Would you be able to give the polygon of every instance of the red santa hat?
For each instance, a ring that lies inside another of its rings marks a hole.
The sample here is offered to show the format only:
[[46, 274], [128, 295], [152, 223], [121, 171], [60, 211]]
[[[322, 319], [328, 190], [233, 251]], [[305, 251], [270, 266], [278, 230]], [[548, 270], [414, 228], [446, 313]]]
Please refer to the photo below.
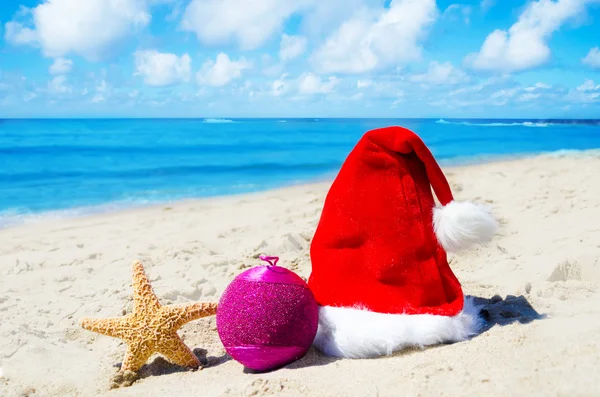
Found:
[[[457, 251], [491, 239], [497, 228], [497, 223], [487, 209], [474, 203], [455, 201], [446, 178], [429, 150], [415, 133], [399, 126], [368, 131], [351, 151], [328, 192], [320, 220], [310, 247], [312, 270], [308, 283], [319, 305], [319, 326], [314, 345], [330, 356], [357, 358], [385, 355], [409, 346], [421, 346], [464, 340], [476, 333], [480, 323], [476, 309], [470, 300], [464, 298], [461, 286], [448, 264], [447, 251]], [[431, 187], [441, 205], [436, 207]]]

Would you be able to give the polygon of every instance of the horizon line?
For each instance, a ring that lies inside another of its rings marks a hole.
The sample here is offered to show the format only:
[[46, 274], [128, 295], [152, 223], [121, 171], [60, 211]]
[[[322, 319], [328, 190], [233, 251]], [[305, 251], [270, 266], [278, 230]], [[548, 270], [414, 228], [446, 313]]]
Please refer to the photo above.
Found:
[[541, 121], [564, 120], [593, 121], [600, 121], [600, 118], [579, 118], [575, 117], [569, 118], [558, 118], [536, 117], [525, 118], [495, 117], [397, 117], [316, 117], [312, 116], [300, 117], [228, 117], [226, 116], [220, 117], [141, 117], [134, 116], [122, 117], [102, 116], [84, 117], [0, 117], [0, 121], [6, 121], [13, 120], [17, 121], [28, 120], [311, 120], [406, 120], [503, 120], [528, 121], [532, 120]]

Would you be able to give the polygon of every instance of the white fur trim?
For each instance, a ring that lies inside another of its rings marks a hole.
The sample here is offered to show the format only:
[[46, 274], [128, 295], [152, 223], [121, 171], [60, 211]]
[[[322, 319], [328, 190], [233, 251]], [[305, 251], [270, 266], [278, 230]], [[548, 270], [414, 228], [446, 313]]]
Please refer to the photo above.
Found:
[[453, 201], [443, 207], [434, 209], [433, 220], [434, 229], [438, 240], [444, 249], [449, 252], [456, 252], [467, 249], [473, 245], [479, 243], [484, 243], [490, 240], [496, 232], [498, 225], [496, 221], [487, 208], [483, 206], [469, 202], [459, 202]]
[[456, 316], [392, 314], [378, 313], [360, 309], [325, 306], [319, 307], [319, 325], [314, 345], [326, 355], [337, 357], [354, 358], [365, 358], [389, 355], [394, 352], [410, 346], [416, 346], [420, 347], [442, 343], [462, 341], [479, 332], [483, 323], [478, 314], [480, 307], [476, 307], [471, 297], [466, 297], [463, 310]]

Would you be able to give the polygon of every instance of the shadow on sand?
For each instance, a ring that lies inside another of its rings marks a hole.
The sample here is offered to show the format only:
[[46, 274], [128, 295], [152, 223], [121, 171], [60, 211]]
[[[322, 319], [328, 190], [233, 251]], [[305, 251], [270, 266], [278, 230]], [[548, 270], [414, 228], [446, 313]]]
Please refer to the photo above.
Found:
[[334, 362], [338, 360], [338, 358], [326, 356], [321, 353], [315, 348], [311, 347], [307, 353], [301, 358], [289, 364], [267, 371], [255, 371], [248, 368], [244, 368], [243, 372], [247, 374], [258, 374], [272, 372], [277, 370], [281, 368], [292, 369], [297, 369], [307, 367], [324, 366]]
[[518, 322], [522, 324], [526, 324], [536, 320], [544, 319], [547, 315], [538, 313], [531, 305], [524, 296], [517, 296], [509, 295], [504, 299], [497, 295], [489, 299], [477, 297], [473, 297], [475, 305], [481, 306], [479, 313], [481, 318], [485, 321], [484, 326], [480, 331], [479, 334], [486, 332], [496, 325], [503, 326]]
[[[480, 297], [472, 297], [476, 305], [480, 308], [479, 315], [484, 322], [483, 326], [479, 333], [471, 338], [476, 337], [488, 331], [495, 326], [505, 326], [517, 322], [523, 324], [546, 318], [546, 315], [537, 312], [524, 296], [515, 296], [509, 295], [504, 299], [497, 295], [489, 299]], [[111, 388], [117, 387], [128, 386], [138, 379], [181, 372], [194, 371], [190, 369], [181, 367], [170, 363], [160, 356], [143, 366], [138, 373], [127, 373], [119, 372], [113, 380]], [[312, 346], [305, 356], [294, 362], [279, 368], [268, 371], [257, 372], [244, 367], [243, 372], [249, 374], [259, 374], [267, 372], [272, 372], [280, 368], [295, 369], [318, 366], [326, 366], [341, 359], [326, 356]], [[222, 364], [232, 359], [228, 354], [217, 357], [208, 355], [205, 349], [195, 348], [194, 353], [205, 368], [214, 367]], [[392, 355], [395, 356], [408, 355], [423, 350], [418, 347], [404, 349]], [[444, 344], [427, 347], [436, 348]], [[115, 366], [120, 367], [120, 363]]]
[[[479, 332], [470, 339], [472, 339], [488, 331], [495, 326], [505, 326], [517, 322], [523, 324], [546, 318], [546, 314], [540, 314], [535, 310], [524, 296], [515, 296], [509, 295], [504, 299], [498, 295], [489, 299], [480, 297], [472, 296], [475, 304], [480, 308], [479, 315], [483, 321], [483, 325]], [[329, 357], [324, 355], [313, 347], [306, 356], [295, 362], [284, 367], [289, 369], [325, 365], [335, 362], [339, 358]], [[404, 349], [393, 354], [393, 356], [409, 355], [424, 350], [418, 346]], [[444, 344], [425, 347], [430, 349], [445, 345]]]
[[[137, 380], [155, 376], [165, 375], [182, 372], [192, 372], [197, 370], [176, 365], [169, 362], [161, 356], [157, 356], [153, 361], [144, 365], [138, 372], [126, 371], [121, 371], [117, 372], [111, 382], [110, 389], [131, 386]], [[193, 352], [199, 360], [203, 367], [214, 367], [222, 364], [232, 359], [229, 355], [225, 354], [219, 357], [207, 355], [207, 350], [199, 348], [194, 348]], [[119, 363], [114, 366], [120, 368], [123, 363]]]

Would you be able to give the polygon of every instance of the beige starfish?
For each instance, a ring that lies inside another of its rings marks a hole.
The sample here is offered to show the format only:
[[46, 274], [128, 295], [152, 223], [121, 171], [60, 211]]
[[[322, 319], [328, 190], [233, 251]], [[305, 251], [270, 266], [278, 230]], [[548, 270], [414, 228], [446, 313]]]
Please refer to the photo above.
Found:
[[122, 339], [128, 344], [128, 349], [121, 367], [121, 371], [138, 371], [152, 354], [156, 352], [162, 355], [174, 364], [195, 368], [199, 368], [201, 364], [198, 359], [176, 333], [179, 328], [189, 321], [216, 314], [217, 303], [202, 303], [162, 306], [152, 289], [141, 262], [136, 261], [132, 263], [133, 277], [133, 288], [134, 308], [133, 313], [126, 316], [117, 318], [99, 319], [84, 318], [80, 320], [80, 325], [85, 329], [105, 335]]

